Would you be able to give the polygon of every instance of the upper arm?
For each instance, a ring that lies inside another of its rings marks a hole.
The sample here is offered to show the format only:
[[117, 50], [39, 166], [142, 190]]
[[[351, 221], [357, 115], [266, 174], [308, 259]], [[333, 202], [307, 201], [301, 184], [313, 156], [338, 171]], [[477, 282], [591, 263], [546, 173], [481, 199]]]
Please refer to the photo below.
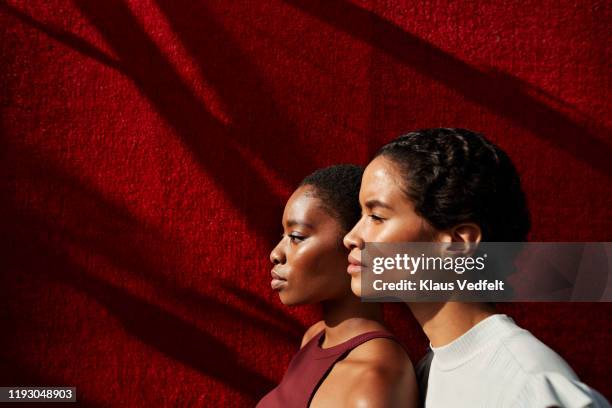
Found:
[[308, 328], [303, 337], [300, 347], [301, 348], [306, 344], [317, 334], [326, 327], [323, 320], [320, 321], [314, 324], [309, 328]]
[[354, 350], [355, 354], [352, 357], [364, 363], [363, 368], [354, 378], [349, 396], [349, 407], [369, 408], [386, 407], [418, 407], [418, 387], [412, 362], [402, 347], [392, 339], [375, 339], [365, 343]]
[[418, 407], [418, 391], [414, 377], [407, 372], [401, 372], [394, 370], [390, 370], [386, 368], [377, 367], [368, 369], [361, 374], [356, 378], [356, 382], [348, 396], [348, 402], [347, 406], [353, 408], [375, 408]]
[[347, 406], [353, 408], [369, 408], [388, 407], [395, 406], [390, 403], [396, 399], [392, 397], [388, 391], [389, 385], [387, 380], [383, 374], [369, 369], [368, 372], [360, 375], [348, 396], [348, 402]]

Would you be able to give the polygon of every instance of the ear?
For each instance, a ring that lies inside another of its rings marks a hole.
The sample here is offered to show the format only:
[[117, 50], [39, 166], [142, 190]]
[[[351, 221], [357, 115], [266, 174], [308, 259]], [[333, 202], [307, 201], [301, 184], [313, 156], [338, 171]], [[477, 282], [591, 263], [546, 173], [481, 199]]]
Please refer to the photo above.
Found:
[[481, 228], [477, 224], [473, 223], [463, 223], [453, 227], [450, 231], [450, 237], [452, 242], [480, 243], [482, 236]]
[[447, 245], [443, 245], [441, 249], [445, 256], [449, 255], [454, 256], [471, 256], [476, 248], [478, 247], [482, 237], [481, 229], [477, 224], [471, 223], [461, 223], [449, 229], [437, 232], [435, 242], [448, 244]]

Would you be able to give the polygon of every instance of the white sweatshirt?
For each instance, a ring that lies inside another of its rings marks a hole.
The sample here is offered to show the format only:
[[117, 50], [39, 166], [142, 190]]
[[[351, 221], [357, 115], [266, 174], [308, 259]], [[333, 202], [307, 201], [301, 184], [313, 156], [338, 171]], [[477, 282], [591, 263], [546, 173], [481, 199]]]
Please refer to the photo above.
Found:
[[597, 392], [581, 382], [566, 362], [556, 353], [540, 341], [528, 331], [518, 327], [510, 317], [500, 314], [495, 314], [482, 321], [450, 344], [438, 348], [431, 347], [434, 357], [424, 358], [417, 370], [425, 399], [425, 408], [530, 407], [538, 408], [557, 407], [577, 408], [590, 407], [610, 407], [609, 403]]

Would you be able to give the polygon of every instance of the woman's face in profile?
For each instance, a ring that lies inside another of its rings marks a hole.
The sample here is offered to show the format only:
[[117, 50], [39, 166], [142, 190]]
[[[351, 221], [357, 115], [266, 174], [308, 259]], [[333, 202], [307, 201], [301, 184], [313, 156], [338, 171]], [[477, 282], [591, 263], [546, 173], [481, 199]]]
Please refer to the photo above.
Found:
[[383, 156], [378, 156], [367, 166], [363, 175], [359, 197], [362, 214], [361, 218], [351, 231], [344, 237], [344, 244], [350, 250], [348, 271], [351, 276], [351, 288], [356, 295], [361, 296], [361, 270], [360, 266], [361, 254], [365, 242], [428, 242], [433, 240], [432, 230], [424, 219], [415, 213], [414, 205], [402, 189], [404, 185], [403, 177], [394, 162]]
[[272, 251], [269, 257], [273, 264], [271, 285], [273, 290], [279, 291], [280, 300], [287, 305], [315, 303], [349, 295], [353, 297], [350, 287], [350, 278], [346, 271], [347, 263], [347, 250], [342, 244], [343, 231], [338, 220], [325, 209], [312, 186], [302, 186], [293, 193], [285, 206], [282, 222], [284, 232], [280, 241]]

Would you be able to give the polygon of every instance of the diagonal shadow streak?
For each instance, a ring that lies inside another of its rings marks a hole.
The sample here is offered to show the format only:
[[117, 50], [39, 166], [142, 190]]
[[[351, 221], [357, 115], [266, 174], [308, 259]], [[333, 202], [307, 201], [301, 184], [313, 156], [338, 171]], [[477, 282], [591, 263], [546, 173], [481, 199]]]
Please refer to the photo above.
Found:
[[154, 304], [134, 296], [124, 289], [111, 285], [104, 281], [87, 273], [84, 269], [70, 260], [70, 256], [63, 253], [57, 245], [53, 248], [42, 242], [30, 238], [27, 242], [19, 240], [21, 244], [9, 260], [15, 262], [17, 266], [39, 274], [44, 273], [38, 262], [44, 261], [46, 278], [74, 287], [77, 291], [82, 291], [102, 305], [118, 319], [128, 333], [161, 352], [186, 365], [213, 377], [255, 400], [274, 385], [272, 381], [240, 363], [233, 351], [216, 338]]
[[[79, 244], [66, 239], [67, 235], [59, 228], [48, 223], [46, 218], [27, 215], [17, 209], [10, 209], [12, 224], [7, 231], [12, 238], [4, 258], [8, 267], [14, 266], [20, 270], [26, 270], [36, 275], [70, 285], [92, 297], [118, 318], [127, 331], [143, 342], [178, 361], [216, 379], [246, 395], [256, 399], [273, 385], [271, 381], [239, 362], [234, 352], [221, 341], [190, 323], [156, 305], [137, 297], [90, 274], [82, 267], [71, 260], [71, 256], [63, 250], [66, 245]], [[218, 308], [221, 315], [216, 317], [232, 321], [236, 318], [227, 309], [225, 304], [216, 304], [211, 300], [206, 300], [203, 307]], [[252, 322], [245, 322], [250, 329], [267, 331], [272, 329], [256, 319]]]
[[[283, 0], [288, 4], [347, 33], [381, 51], [422, 74], [442, 83], [449, 87], [458, 91], [468, 99], [507, 118], [607, 176], [612, 176], [612, 169], [608, 161], [612, 154], [612, 146], [597, 137], [584, 125], [580, 124], [530, 95], [528, 91], [532, 87], [519, 79], [508, 74], [499, 72], [484, 72], [445, 52], [439, 48], [402, 29], [395, 24], [371, 12], [344, 0], [327, 1], [305, 0]], [[606, 138], [610, 140], [610, 130], [601, 125], [593, 124]]]
[[[281, 310], [278, 309], [268, 302], [253, 292], [236, 286], [225, 283], [221, 283], [221, 287], [239, 299], [250, 307], [263, 313], [269, 314], [273, 319], [287, 319], [287, 314]], [[295, 327], [296, 328], [297, 344], [299, 342], [307, 328], [297, 323]]]
[[120, 72], [127, 74], [119, 61], [108, 55], [87, 41], [68, 31], [57, 28], [52, 28], [45, 25], [23, 12], [0, 0], [0, 9], [11, 15], [19, 20], [23, 23], [45, 34], [56, 41], [61, 43], [79, 52], [84, 55]]
[[[47, 216], [33, 214], [20, 206], [3, 203], [2, 212], [6, 217], [6, 233], [11, 238], [3, 250], [7, 252], [2, 258], [10, 265], [12, 261], [21, 269], [53, 279], [63, 279], [67, 282], [80, 280], [79, 274], [86, 273], [81, 267], [73, 271], [70, 266], [63, 268], [66, 263], [73, 263], [68, 256], [63, 254], [57, 243], [80, 247], [84, 252], [101, 253], [117, 264], [126, 266], [150, 278], [149, 271], [154, 271], [153, 277], [163, 272], [162, 262], [154, 256], [150, 259], [139, 255], [139, 250], [131, 241], [142, 242], [149, 234], [140, 235], [133, 231], [143, 229], [124, 207], [109, 201], [98, 191], [80, 182], [40, 157], [29, 158], [16, 156], [20, 165], [15, 182], [18, 186], [22, 176], [36, 181], [35, 187], [42, 185], [62, 203], [62, 215], [59, 223]], [[231, 360], [233, 353], [225, 346], [217, 347], [221, 342], [205, 332], [182, 320], [177, 322], [165, 311], [160, 318], [156, 306], [134, 301], [97, 277], [85, 278], [99, 281], [81, 290], [107, 286], [106, 290], [90, 294], [104, 304], [112, 304], [119, 297], [118, 307], [112, 309], [125, 324], [127, 329], [145, 343], [154, 345], [162, 352], [255, 398], [270, 387], [270, 381], [243, 368]], [[191, 291], [175, 291], [175, 282], [154, 280], [155, 285], [165, 292], [176, 293], [176, 297], [195, 310], [205, 310], [209, 320], [245, 325], [251, 331], [275, 332], [280, 334], [280, 339], [284, 339], [287, 327], [272, 325], [256, 316], [245, 314], [229, 305]], [[157, 342], [152, 330], [160, 329], [170, 335], [161, 342]], [[292, 344], [299, 341], [299, 336], [304, 329], [300, 327], [287, 338]], [[175, 328], [179, 336], [195, 333], [193, 342], [173, 337]], [[138, 317], [124, 316], [119, 313], [136, 309]], [[117, 247], [99, 248], [108, 245], [107, 240], [113, 241]], [[43, 193], [43, 202], [53, 206], [53, 200], [46, 200]], [[71, 227], [78, 227], [78, 236], [71, 231]], [[219, 361], [226, 355], [231, 358], [227, 361]], [[148, 320], [153, 322], [152, 327], [143, 322]], [[58, 264], [58, 268], [46, 268], [50, 265]], [[210, 341], [201, 343], [207, 336], [211, 337]], [[72, 271], [69, 275], [63, 275], [65, 270]], [[204, 353], [199, 347], [209, 347]], [[73, 223], [66, 223], [66, 218], [72, 219]], [[251, 380], [260, 385], [250, 385]], [[243, 377], [235, 373], [247, 373]], [[8, 292], [4, 299], [10, 299]], [[56, 194], [62, 190], [61, 197]]]
[[[198, 65], [202, 78], [212, 85], [226, 104], [230, 115], [234, 120], [234, 127], [238, 130], [241, 143], [245, 144], [278, 172], [282, 172], [292, 185], [299, 183], [303, 174], [301, 170], [291, 171], [298, 165], [311, 167], [316, 159], [316, 152], [298, 144], [298, 129], [287, 119], [288, 115], [282, 107], [275, 102], [265, 81], [254, 62], [244, 53], [225, 29], [206, 8], [206, 2], [197, 1], [190, 3], [188, 7], [178, 2], [170, 0], [154, 0], [181, 42]], [[282, 147], [289, 148], [290, 154], [278, 154]]]
[[[224, 287], [229, 293], [240, 295], [240, 299], [247, 307], [237, 307], [227, 301], [223, 302], [205, 294], [190, 289], [177, 286], [177, 282], [171, 281], [160, 271], [155, 271], [160, 267], [154, 263], [155, 257], [146, 257], [137, 249], [130, 251], [129, 240], [115, 236], [115, 245], [108, 243], [106, 239], [89, 236], [78, 232], [56, 227], [54, 234], [63, 242], [87, 251], [95, 250], [98, 255], [104, 256], [111, 265], [120, 270], [130, 270], [139, 276], [144, 274], [139, 270], [147, 272], [146, 282], [150, 283], [160, 291], [189, 310], [191, 315], [200, 319], [205, 316], [205, 324], [212, 327], [212, 323], [221, 321], [226, 324], [240, 327], [253, 332], [261, 332], [274, 333], [278, 340], [292, 345], [298, 343], [305, 328], [286, 314], [277, 309], [272, 305], [266, 303], [253, 293], [242, 293], [239, 289]], [[43, 216], [37, 217], [31, 214], [23, 218], [16, 216], [15, 219], [32, 228], [45, 229], [52, 229]], [[127, 252], [131, 253], [132, 257], [128, 257]], [[133, 269], [140, 266], [140, 270]]]
[[[116, 245], [118, 242], [110, 243], [101, 237], [107, 234], [98, 234], [94, 237], [90, 237], [64, 230], [64, 239], [71, 239], [80, 242], [112, 259], [120, 267], [128, 269], [141, 274], [144, 278], [151, 279], [151, 272], [155, 271], [154, 264], [147, 264], [142, 262], [146, 257], [134, 257], [129, 245], [130, 241], [125, 241], [126, 246]], [[75, 48], [87, 56], [95, 59], [124, 73], [129, 74], [127, 70], [116, 61], [85, 41], [72, 34], [60, 31], [54, 31], [33, 20], [23, 13], [15, 12], [14, 15], [35, 28], [41, 29], [53, 38]], [[259, 322], [260, 325], [266, 326], [268, 330], [281, 331], [288, 330], [287, 334], [293, 342], [304, 331], [300, 324], [296, 321], [281, 313], [276, 313], [275, 320], [282, 316], [281, 322], [284, 326], [284, 330], [279, 330], [279, 327], [267, 327], [265, 323]], [[206, 304], [210, 305], [211, 299], [207, 299], [192, 291], [181, 291], [180, 297], [187, 302], [192, 301], [200, 305]], [[110, 213], [118, 219], [130, 226], [130, 228], [136, 228], [129, 214], [121, 209], [111, 208]], [[104, 199], [96, 192], [87, 192], [96, 200]], [[226, 304], [215, 304], [211, 307], [212, 311], [220, 307], [227, 307]], [[66, 180], [66, 177], [55, 174], [55, 180]], [[156, 281], [158, 285], [167, 289], [166, 283]], [[42, 224], [39, 224], [33, 228], [38, 228]], [[6, 9], [5, 4], [0, 4]], [[240, 316], [243, 320], [246, 316]], [[46, 168], [45, 172], [51, 170]], [[236, 311], [242, 313], [245, 311]], [[155, 278], [164, 276], [160, 275]]]
[[[75, 1], [77, 8], [99, 32], [117, 55], [137, 86], [195, 156], [199, 163], [215, 180], [258, 233], [269, 241], [273, 240], [277, 216], [282, 205], [282, 197], [273, 192], [269, 182], [253, 162], [251, 155], [261, 158], [267, 167], [282, 180], [285, 196], [289, 191], [288, 184], [296, 184], [299, 179], [295, 163], [309, 163], [302, 148], [292, 149], [292, 157], [282, 159], [273, 155], [275, 143], [288, 134], [296, 134], [267, 96], [270, 92], [257, 84], [259, 80], [254, 74], [255, 68], [234, 49], [229, 37], [211, 47], [217, 54], [208, 58], [221, 60], [221, 51], [232, 54], [230, 60], [226, 60], [216, 69], [228, 76], [232, 66], [239, 64], [241, 70], [232, 77], [233, 83], [245, 85], [247, 89], [239, 88], [241, 95], [224, 102], [233, 109], [250, 93], [256, 94], [257, 109], [251, 109], [244, 112], [239, 109], [232, 112], [234, 123], [225, 125], [212, 116], [190, 88], [186, 85], [167, 59], [152, 41], [123, 1], [114, 0], [103, 3], [82, 1]], [[257, 196], [258, 208], [247, 204]], [[207, 19], [200, 22], [204, 28], [213, 23]], [[227, 96], [223, 89], [215, 88], [220, 95]], [[208, 39], [199, 38], [200, 43], [208, 43]], [[219, 85], [230, 87], [232, 82], [227, 82]], [[220, 30], [217, 26], [214, 30], [219, 35]], [[265, 133], [266, 138], [257, 139]]]
[[[145, 32], [139, 29], [139, 24], [128, 8], [121, 1], [113, 0], [102, 5], [94, 2], [84, 2], [76, 3], [82, 14], [88, 18], [113, 48], [119, 59], [112, 58], [87, 41], [71, 33], [45, 25], [9, 5], [0, 2], [0, 8], [26, 24], [45, 33], [55, 40], [94, 60], [117, 70], [131, 79], [136, 86], [166, 122], [170, 124], [195, 157], [202, 169], [210, 175], [224, 191], [234, 207], [240, 211], [249, 225], [259, 236], [270, 242], [274, 239], [278, 215], [281, 211], [285, 196], [289, 194], [288, 184], [296, 184], [301, 175], [295, 159], [309, 164], [299, 148], [293, 149], [294, 156], [290, 163], [291, 167], [283, 168], [277, 165], [278, 160], [267, 160], [264, 165], [274, 166], [276, 180], [270, 181], [250, 155], [255, 152], [245, 143], [253, 129], [246, 126], [225, 125], [212, 116], [194, 93], [185, 83]], [[259, 208], [246, 205], [252, 197], [258, 197]]]
[[56, 223], [43, 215], [26, 214], [23, 210], [14, 210], [13, 222], [20, 219], [24, 225], [37, 218], [30, 230], [52, 230], [64, 240], [84, 248], [93, 253], [103, 255], [117, 268], [127, 270], [153, 285], [193, 311], [204, 311], [213, 321], [218, 318], [224, 321], [241, 322], [252, 330], [261, 330], [278, 333], [278, 337], [292, 344], [298, 342], [304, 329], [300, 323], [272, 305], [266, 304], [265, 308], [261, 307], [263, 301], [256, 296], [247, 300], [254, 302], [251, 308], [237, 308], [231, 304], [222, 302], [191, 288], [184, 287], [177, 282], [169, 279], [170, 272], [182, 263], [173, 254], [180, 254], [186, 245], [174, 239], [170, 240], [159, 238], [160, 232], [142, 224], [131, 215], [126, 208], [110, 201], [98, 191], [84, 184], [48, 161], [40, 157], [34, 161], [21, 154], [18, 160], [27, 172], [25, 176], [40, 183], [44, 183], [52, 191], [62, 191], [62, 210], [64, 219], [68, 216], [69, 222]]

